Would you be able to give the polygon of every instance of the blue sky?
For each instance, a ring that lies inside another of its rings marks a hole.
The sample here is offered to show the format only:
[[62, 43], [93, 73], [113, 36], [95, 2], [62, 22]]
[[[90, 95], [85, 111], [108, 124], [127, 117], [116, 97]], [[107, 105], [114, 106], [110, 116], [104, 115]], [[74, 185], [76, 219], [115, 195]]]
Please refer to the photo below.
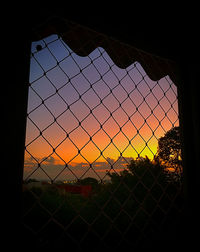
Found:
[[[177, 89], [168, 75], [157, 81], [152, 81], [147, 75], [139, 62], [134, 62], [124, 70], [118, 67], [103, 48], [99, 47], [85, 57], [78, 56], [57, 35], [53, 35], [40, 41], [33, 42], [30, 68], [28, 109], [25, 162], [25, 177], [33, 176], [42, 178], [46, 176], [45, 170], [49, 176], [55, 178], [60, 173], [59, 178], [69, 177], [73, 180], [74, 174], [78, 176], [88, 170], [85, 176], [98, 176], [105, 176], [105, 171], [110, 165], [108, 160], [120, 160], [120, 166], [116, 164], [118, 170], [124, 168], [124, 161], [117, 158], [121, 155], [128, 160], [134, 157], [147, 155], [151, 158], [157, 153], [157, 139], [172, 127], [178, 125], [178, 114]], [[90, 162], [98, 172], [94, 173], [90, 166]], [[37, 45], [41, 45], [43, 50], [37, 51]], [[39, 162], [44, 169], [38, 169]], [[67, 164], [69, 169], [65, 168]]]

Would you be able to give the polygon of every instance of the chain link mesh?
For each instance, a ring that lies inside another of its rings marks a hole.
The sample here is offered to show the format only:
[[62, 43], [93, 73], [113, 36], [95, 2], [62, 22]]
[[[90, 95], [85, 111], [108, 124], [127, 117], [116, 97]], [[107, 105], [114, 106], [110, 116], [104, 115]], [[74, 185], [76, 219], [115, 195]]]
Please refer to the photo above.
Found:
[[[78, 56], [58, 35], [53, 35], [32, 43], [30, 74], [24, 171], [24, 212], [23, 221], [25, 229], [31, 233], [24, 238], [32, 240], [40, 247], [54, 246], [59, 247], [72, 245], [80, 249], [88, 248], [94, 240], [97, 249], [109, 247], [142, 246], [143, 241], [150, 242], [153, 237], [158, 236], [164, 224], [171, 219], [175, 219], [182, 208], [181, 180], [172, 179], [173, 167], [168, 167], [164, 172], [159, 168], [162, 166], [158, 160], [158, 141], [170, 130], [179, 126], [178, 111], [177, 88], [168, 75], [156, 81], [151, 80], [139, 62], [135, 62], [126, 68], [119, 68], [111, 58], [104, 48], [98, 47], [85, 57]], [[96, 43], [88, 40], [88, 44]], [[115, 55], [120, 53], [115, 51]]]

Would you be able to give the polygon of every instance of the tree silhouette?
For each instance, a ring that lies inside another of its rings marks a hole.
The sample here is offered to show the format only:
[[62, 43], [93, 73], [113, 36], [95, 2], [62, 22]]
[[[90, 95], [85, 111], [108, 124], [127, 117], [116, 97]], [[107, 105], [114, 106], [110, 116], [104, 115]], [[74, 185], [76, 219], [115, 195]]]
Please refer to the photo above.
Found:
[[92, 177], [87, 177], [85, 178], [80, 180], [78, 183], [82, 185], [90, 185], [94, 186], [98, 185], [98, 180]]
[[155, 178], [160, 184], [164, 183], [165, 177], [164, 166], [159, 162], [161, 161], [157, 158], [153, 159], [155, 160], [150, 160], [147, 156], [145, 157], [141, 157], [134, 159], [131, 160], [126, 169], [118, 173], [112, 173], [108, 172], [107, 174], [111, 179], [111, 183], [114, 184], [119, 183], [123, 183], [131, 187], [132, 187], [140, 181], [147, 187], [153, 185]]
[[179, 127], [174, 127], [167, 131], [164, 136], [158, 139], [158, 152], [157, 157], [166, 168], [173, 168], [175, 172], [180, 173], [182, 172], [182, 161], [181, 150], [180, 135], [180, 131]]

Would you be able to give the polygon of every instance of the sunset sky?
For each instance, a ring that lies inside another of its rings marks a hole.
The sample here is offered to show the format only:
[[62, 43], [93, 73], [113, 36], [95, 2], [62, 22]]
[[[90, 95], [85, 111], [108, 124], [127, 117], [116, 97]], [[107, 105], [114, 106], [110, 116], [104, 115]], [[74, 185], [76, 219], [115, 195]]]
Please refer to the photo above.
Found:
[[[98, 47], [86, 57], [81, 57], [76, 54], [57, 35], [53, 35], [40, 41], [32, 43], [32, 49], [30, 69], [28, 108], [24, 172], [24, 179], [30, 178], [64, 180], [90, 176], [100, 179], [106, 179], [106, 170], [119, 171], [125, 168], [130, 159], [147, 155], [150, 159], [156, 154], [158, 139], [167, 131], [174, 126], [179, 126], [178, 115], [177, 90], [169, 76], [153, 82], [146, 74], [139, 62], [135, 62], [125, 69], [118, 68], [103, 48]], [[42, 50], [36, 51], [36, 45], [42, 45]]]

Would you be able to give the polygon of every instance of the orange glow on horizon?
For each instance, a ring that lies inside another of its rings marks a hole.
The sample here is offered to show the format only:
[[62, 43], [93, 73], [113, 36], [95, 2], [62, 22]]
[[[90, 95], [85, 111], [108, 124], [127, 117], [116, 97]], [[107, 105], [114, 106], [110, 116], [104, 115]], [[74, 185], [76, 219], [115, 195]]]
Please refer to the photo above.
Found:
[[[114, 163], [114, 168], [118, 172], [125, 169], [127, 162], [132, 158], [148, 156], [151, 160], [157, 152], [158, 140], [173, 126], [179, 126], [178, 113], [177, 90], [168, 75], [159, 80], [154, 82], [148, 77], [139, 62], [135, 62], [126, 69], [122, 69], [115, 65], [112, 60], [103, 48], [97, 48], [86, 57], [78, 57], [65, 43], [64, 51], [54, 51], [54, 58], [48, 50], [36, 52], [34, 46], [40, 42], [33, 42], [32, 50], [29, 93], [25, 150], [24, 173], [24, 179], [34, 176], [38, 178], [47, 178], [68, 179], [87, 175], [87, 169], [89, 175], [98, 177], [97, 173], [105, 174], [110, 168], [110, 164]], [[63, 55], [67, 58], [56, 64], [55, 58]], [[64, 43], [60, 38], [54, 42], [60, 45]], [[45, 41], [52, 41], [50, 37]], [[93, 172], [90, 166], [94, 168]]]

